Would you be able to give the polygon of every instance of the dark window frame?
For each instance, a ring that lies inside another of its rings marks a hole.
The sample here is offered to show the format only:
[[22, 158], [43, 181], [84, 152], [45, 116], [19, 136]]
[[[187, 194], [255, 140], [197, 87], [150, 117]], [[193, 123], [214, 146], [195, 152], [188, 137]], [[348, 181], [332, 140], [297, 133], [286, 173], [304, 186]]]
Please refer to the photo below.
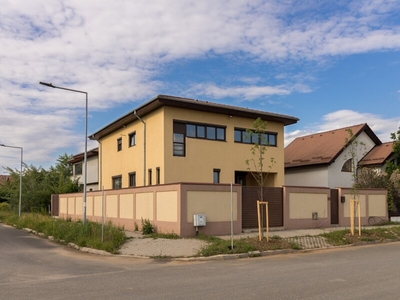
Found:
[[[128, 136], [128, 147], [132, 147], [136, 145], [136, 131], [129, 133]], [[133, 139], [133, 143], [132, 145], [132, 141]]]
[[159, 185], [160, 183], [161, 174], [160, 171], [160, 167], [157, 167], [156, 170], [156, 185]]
[[[80, 175], [84, 174], [83, 173], [83, 163], [81, 162], [77, 163], [74, 166], [74, 174], [75, 176]], [[79, 169], [78, 167], [79, 165]]]
[[[112, 188], [115, 189], [121, 189], [122, 187], [122, 175], [115, 175], [117, 176], [112, 176]], [[117, 180], [119, 180], [119, 188], [117, 185]]]
[[152, 185], [152, 170], [150, 167], [148, 170], [148, 185]]
[[220, 183], [220, 174], [221, 170], [219, 169], [215, 169], [214, 167], [213, 172], [213, 183]]
[[118, 138], [117, 141], [117, 152], [121, 151], [122, 149], [122, 138]]
[[135, 187], [136, 185], [136, 172], [131, 172], [127, 175], [129, 175], [129, 186], [131, 187]]
[[[247, 132], [249, 131], [248, 129], [238, 128], [234, 128], [234, 142], [236, 143], [251, 144], [256, 144], [264, 146], [277, 147], [277, 133], [275, 132], [270, 132], [268, 131], [257, 133], [250, 129], [251, 133]], [[267, 141], [263, 143], [263, 137], [267, 139]], [[254, 136], [258, 139], [255, 142]]]

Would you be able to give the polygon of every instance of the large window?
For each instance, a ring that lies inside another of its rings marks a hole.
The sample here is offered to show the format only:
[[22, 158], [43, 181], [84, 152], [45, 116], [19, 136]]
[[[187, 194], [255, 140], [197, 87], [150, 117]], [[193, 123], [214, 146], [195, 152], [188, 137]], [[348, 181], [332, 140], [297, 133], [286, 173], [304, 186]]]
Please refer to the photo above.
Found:
[[136, 144], [136, 132], [132, 132], [134, 133], [130, 133], [129, 136], [129, 147], [135, 146]]
[[129, 173], [129, 186], [132, 187], [136, 186], [136, 172], [133, 172]]
[[74, 175], [82, 175], [82, 163], [78, 163], [74, 165]]
[[199, 138], [213, 140], [218, 140], [225, 141], [225, 127], [219, 127], [221, 126], [199, 124], [187, 123], [186, 126], [186, 136], [192, 138]]
[[173, 156], [186, 156], [185, 142], [186, 144], [186, 138], [195, 138], [222, 141], [226, 141], [226, 128], [218, 125], [206, 124], [194, 123], [182, 121], [174, 121], [173, 128]]
[[277, 146], [277, 134], [275, 133], [271, 133], [267, 132], [263, 133], [256, 133], [252, 131], [248, 131], [244, 129], [235, 128], [234, 133], [234, 141], [240, 143], [253, 144], [257, 144], [267, 146]]
[[118, 189], [122, 188], [122, 176], [120, 175], [118, 176], [113, 176], [112, 179], [112, 188], [114, 189]]

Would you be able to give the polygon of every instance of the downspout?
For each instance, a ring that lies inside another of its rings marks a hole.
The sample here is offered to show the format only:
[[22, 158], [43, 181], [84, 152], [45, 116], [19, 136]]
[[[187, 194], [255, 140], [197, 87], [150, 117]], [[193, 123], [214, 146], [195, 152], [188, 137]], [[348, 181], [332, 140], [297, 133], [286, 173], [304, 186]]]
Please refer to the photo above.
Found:
[[102, 180], [102, 144], [99, 139], [98, 142], [100, 144], [99, 151], [100, 152], [99, 155], [99, 161], [98, 165], [99, 171], [99, 176], [98, 181], [99, 179], [99, 184], [98, 189], [101, 190], [103, 189]]
[[137, 119], [143, 123], [143, 136], [144, 140], [143, 145], [143, 186], [146, 186], [146, 124], [137, 114], [135, 109], [134, 114]]

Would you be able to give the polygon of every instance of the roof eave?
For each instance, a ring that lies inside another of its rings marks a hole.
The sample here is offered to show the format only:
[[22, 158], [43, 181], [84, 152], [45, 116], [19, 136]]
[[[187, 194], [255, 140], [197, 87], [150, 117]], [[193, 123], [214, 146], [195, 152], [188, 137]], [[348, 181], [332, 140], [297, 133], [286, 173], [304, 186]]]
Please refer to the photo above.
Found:
[[253, 110], [236, 108], [234, 107], [219, 105], [215, 103], [211, 103], [204, 101], [199, 101], [194, 99], [175, 97], [176, 96], [158, 95], [146, 103], [131, 111], [94, 133], [88, 137], [92, 140], [98, 140], [120, 128], [138, 119], [137, 116], [141, 118], [151, 112], [163, 106], [177, 107], [201, 111], [210, 112], [248, 118], [253, 118], [255, 119], [259, 117], [264, 120], [282, 123], [286, 126], [297, 123], [299, 119], [295, 117]]

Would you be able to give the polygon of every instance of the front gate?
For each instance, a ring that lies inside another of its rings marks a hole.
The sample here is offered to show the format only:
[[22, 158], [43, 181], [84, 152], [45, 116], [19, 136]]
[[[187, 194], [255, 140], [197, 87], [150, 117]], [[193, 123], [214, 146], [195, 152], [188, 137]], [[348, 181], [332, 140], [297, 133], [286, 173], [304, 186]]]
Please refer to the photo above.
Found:
[[[257, 200], [260, 200], [259, 193], [259, 187], [242, 186], [242, 228], [247, 229], [258, 228], [257, 205]], [[283, 227], [283, 188], [277, 187], [264, 187], [264, 197], [263, 201], [268, 202], [269, 212], [269, 227]], [[265, 221], [264, 224], [265, 227]]]

